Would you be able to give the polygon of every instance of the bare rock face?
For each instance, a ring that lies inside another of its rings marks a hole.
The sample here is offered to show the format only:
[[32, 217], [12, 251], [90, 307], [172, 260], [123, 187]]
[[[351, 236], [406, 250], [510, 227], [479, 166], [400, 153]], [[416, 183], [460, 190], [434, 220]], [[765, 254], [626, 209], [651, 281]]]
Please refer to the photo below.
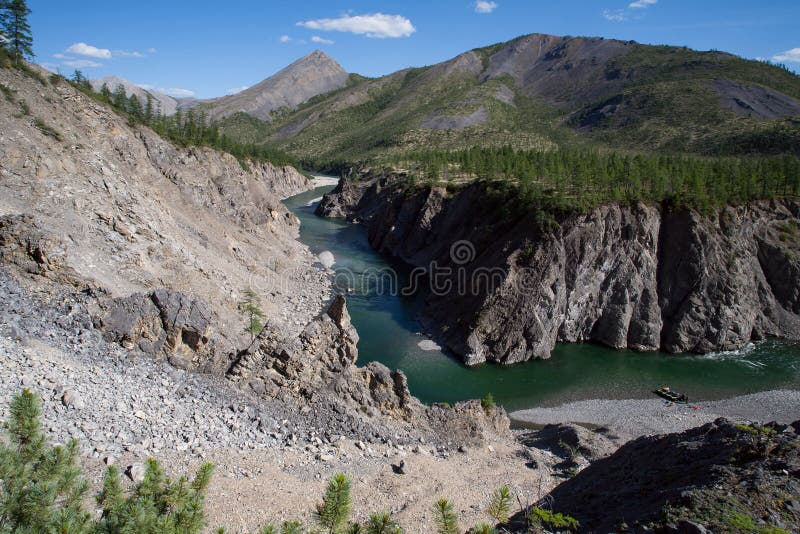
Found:
[[212, 319], [211, 312], [204, 303], [192, 299], [180, 293], [164, 289], [159, 289], [147, 294], [140, 293], [99, 303], [100, 309], [94, 316], [95, 326], [103, 331], [106, 341], [119, 343], [127, 348], [137, 348], [148, 355], [165, 357], [176, 367], [186, 369], [209, 368], [215, 353], [211, 327]]
[[63, 265], [65, 253], [63, 245], [57, 238], [41, 229], [31, 215], [5, 215], [0, 218], [0, 261], [4, 264], [13, 264], [25, 271], [32, 274], [43, 274], [49, 271], [55, 271]]
[[[750, 341], [772, 336], [800, 340], [800, 205], [793, 201], [761, 202], [704, 215], [693, 211], [671, 211], [656, 205], [603, 205], [583, 214], [562, 215], [555, 230], [543, 231], [532, 213], [514, 216], [513, 211], [488, 199], [480, 183], [451, 196], [442, 188], [406, 190], [398, 180], [376, 178], [351, 182], [342, 179], [338, 188], [320, 202], [318, 213], [367, 223], [372, 248], [432, 271], [433, 265], [450, 270], [433, 289], [423, 316], [427, 328], [469, 365], [490, 361], [509, 364], [536, 358], [547, 358], [557, 342], [595, 341], [617, 349], [702, 353], [740, 348]], [[466, 257], [454, 255], [459, 247]]]

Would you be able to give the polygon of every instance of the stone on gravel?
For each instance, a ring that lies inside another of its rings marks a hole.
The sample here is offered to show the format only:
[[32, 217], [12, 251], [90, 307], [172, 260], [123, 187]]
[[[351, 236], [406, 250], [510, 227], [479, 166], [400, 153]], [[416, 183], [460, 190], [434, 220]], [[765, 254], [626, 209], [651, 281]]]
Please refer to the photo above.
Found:
[[79, 394], [75, 390], [71, 389], [67, 389], [63, 394], [61, 398], [62, 403], [65, 407], [74, 409], [79, 410], [84, 408], [84, 403]]
[[134, 463], [126, 468], [125, 474], [129, 479], [135, 483], [139, 483], [143, 481], [145, 476], [146, 468], [144, 464], [140, 463]]

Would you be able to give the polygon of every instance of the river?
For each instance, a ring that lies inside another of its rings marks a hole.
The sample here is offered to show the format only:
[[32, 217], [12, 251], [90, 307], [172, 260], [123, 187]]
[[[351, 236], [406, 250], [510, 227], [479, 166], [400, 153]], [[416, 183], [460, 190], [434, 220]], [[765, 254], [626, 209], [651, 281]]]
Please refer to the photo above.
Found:
[[[425, 338], [419, 335], [420, 326], [415, 319], [423, 303], [424, 295], [405, 297], [375, 290], [362, 292], [355, 291], [348, 296], [348, 307], [359, 336], [359, 364], [378, 361], [392, 368], [402, 369], [407, 375], [411, 392], [424, 402], [449, 402], [482, 397], [490, 392], [508, 411], [593, 398], [647, 398], [654, 388], [666, 385], [689, 394], [693, 400], [710, 400], [774, 389], [800, 389], [800, 345], [771, 340], [751, 344], [739, 351], [701, 355], [675, 355], [615, 350], [593, 344], [558, 344], [550, 359], [509, 366], [485, 365], [468, 369], [456, 359], [440, 351], [424, 351], [418, 346]], [[284, 204], [301, 219], [300, 238], [315, 254], [327, 250], [333, 253], [336, 263], [333, 268], [358, 273], [390, 267], [400, 273], [401, 278], [409, 274], [409, 267], [376, 253], [368, 244], [366, 227], [335, 220], [316, 217], [312, 201], [331, 190], [333, 186], [325, 186], [287, 199]]]

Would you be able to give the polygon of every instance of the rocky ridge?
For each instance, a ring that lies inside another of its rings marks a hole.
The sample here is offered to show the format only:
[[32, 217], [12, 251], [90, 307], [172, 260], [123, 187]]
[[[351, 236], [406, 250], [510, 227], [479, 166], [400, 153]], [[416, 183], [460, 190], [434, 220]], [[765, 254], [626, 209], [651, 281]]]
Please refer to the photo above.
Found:
[[[800, 340], [800, 233], [800, 205], [793, 201], [772, 201], [722, 209], [708, 215], [643, 204], [628, 206], [613, 204], [597, 207], [584, 214], [559, 215], [555, 232], [543, 231], [532, 213], [513, 215], [513, 209], [486, 194], [481, 183], [452, 194], [442, 187], [407, 189], [400, 179], [367, 177], [362, 180], [345, 180], [319, 204], [318, 215], [348, 218], [368, 225], [371, 247], [430, 271], [433, 264], [448, 270], [452, 290], [430, 296], [423, 317], [429, 329], [469, 365], [490, 361], [509, 364], [536, 358], [547, 358], [557, 342], [595, 341], [615, 348], [701, 353], [742, 348], [747, 342], [772, 336]], [[470, 284], [459, 286], [459, 272]], [[454, 256], [458, 247], [466, 257]]]

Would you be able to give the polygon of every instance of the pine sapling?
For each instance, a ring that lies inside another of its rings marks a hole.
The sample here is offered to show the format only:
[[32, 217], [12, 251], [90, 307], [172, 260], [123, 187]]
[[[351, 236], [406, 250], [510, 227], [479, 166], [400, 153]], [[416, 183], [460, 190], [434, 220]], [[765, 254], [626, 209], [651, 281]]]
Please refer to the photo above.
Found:
[[13, 397], [10, 409], [10, 419], [7, 424], [7, 440], [0, 439], [0, 532], [53, 532], [76, 533], [88, 530], [91, 518], [82, 506], [88, 487], [77, 464], [78, 452], [78, 441], [72, 440], [64, 446], [49, 446], [41, 427], [41, 403], [39, 397], [27, 390]]
[[435, 521], [437, 528], [437, 534], [459, 534], [458, 521], [451, 502], [446, 499], [439, 499], [434, 506]]
[[493, 492], [490, 504], [486, 512], [498, 523], [506, 523], [509, 518], [510, 506], [512, 498], [512, 494], [508, 486], [504, 485]]
[[346, 524], [350, 514], [351, 504], [350, 498], [351, 480], [345, 475], [341, 473], [335, 475], [329, 480], [323, 502], [317, 506], [317, 518], [320, 524], [326, 529], [329, 534], [336, 534], [341, 531]]
[[472, 527], [469, 534], [498, 534], [497, 529], [490, 525], [485, 523]]
[[370, 516], [366, 526], [365, 534], [402, 534], [402, 530], [389, 513], [373, 513]]

